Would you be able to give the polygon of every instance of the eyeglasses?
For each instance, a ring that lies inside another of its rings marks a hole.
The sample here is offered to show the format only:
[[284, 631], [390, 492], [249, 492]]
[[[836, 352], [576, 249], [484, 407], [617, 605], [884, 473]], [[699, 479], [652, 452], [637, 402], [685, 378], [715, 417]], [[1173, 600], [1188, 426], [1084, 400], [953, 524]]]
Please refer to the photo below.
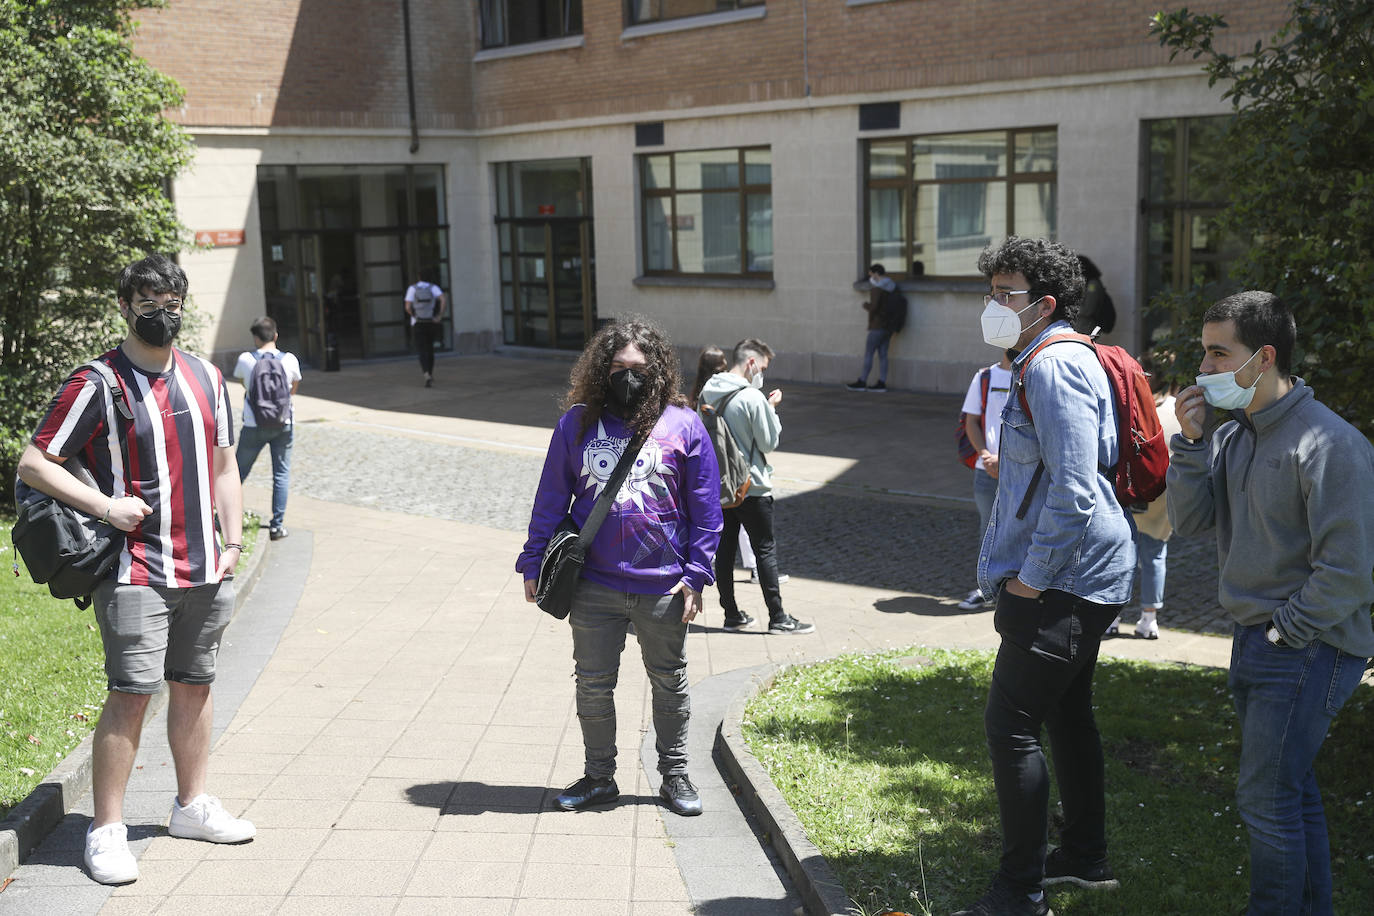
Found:
[[135, 301], [133, 310], [141, 317], [150, 317], [161, 310], [172, 315], [179, 315], [183, 307], [183, 302], [179, 299], [171, 298], [160, 303], [153, 299], [146, 298]]
[[1032, 291], [1028, 290], [1015, 290], [1001, 291], [990, 294], [984, 294], [983, 299], [985, 306], [995, 301], [999, 304], [1004, 306], [1008, 304], [1009, 299], [1014, 296], [1024, 294], [1028, 294]]

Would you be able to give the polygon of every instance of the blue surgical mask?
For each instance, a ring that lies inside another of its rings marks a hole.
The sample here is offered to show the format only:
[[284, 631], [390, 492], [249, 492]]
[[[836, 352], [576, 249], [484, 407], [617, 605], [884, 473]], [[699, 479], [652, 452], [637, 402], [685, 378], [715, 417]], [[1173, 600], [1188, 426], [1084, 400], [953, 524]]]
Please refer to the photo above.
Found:
[[1224, 410], [1246, 409], [1252, 402], [1259, 379], [1263, 376], [1263, 370], [1249, 388], [1241, 387], [1236, 380], [1236, 373], [1247, 366], [1260, 352], [1256, 351], [1238, 370], [1196, 376], [1196, 384], [1203, 388], [1205, 400], [1212, 406]]

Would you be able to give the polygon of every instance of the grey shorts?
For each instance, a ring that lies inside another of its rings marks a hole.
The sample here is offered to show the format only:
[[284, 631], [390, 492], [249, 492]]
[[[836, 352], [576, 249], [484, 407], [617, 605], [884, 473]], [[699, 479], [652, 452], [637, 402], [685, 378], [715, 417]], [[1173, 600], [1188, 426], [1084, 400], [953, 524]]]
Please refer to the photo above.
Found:
[[155, 694], [164, 680], [193, 685], [208, 685], [215, 680], [215, 663], [221, 637], [230, 620], [234, 606], [235, 592], [233, 580], [198, 587], [180, 588], [120, 584], [108, 579], [93, 592], [93, 607], [103, 640], [108, 690], [136, 694]]

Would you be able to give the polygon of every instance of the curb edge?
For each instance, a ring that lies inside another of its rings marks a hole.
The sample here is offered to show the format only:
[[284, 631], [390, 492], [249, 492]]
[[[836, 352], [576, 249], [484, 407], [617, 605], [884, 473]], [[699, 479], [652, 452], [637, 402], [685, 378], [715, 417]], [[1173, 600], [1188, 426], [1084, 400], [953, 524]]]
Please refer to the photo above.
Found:
[[771, 686], [776, 677], [792, 665], [774, 663], [752, 676], [749, 684], [739, 690], [731, 701], [717, 732], [716, 747], [727, 776], [738, 785], [741, 803], [758, 818], [767, 840], [779, 856], [788, 875], [796, 886], [808, 916], [852, 916], [854, 911], [850, 899], [825, 858], [810, 840], [796, 815], [742, 738], [741, 727], [746, 706], [756, 696]]

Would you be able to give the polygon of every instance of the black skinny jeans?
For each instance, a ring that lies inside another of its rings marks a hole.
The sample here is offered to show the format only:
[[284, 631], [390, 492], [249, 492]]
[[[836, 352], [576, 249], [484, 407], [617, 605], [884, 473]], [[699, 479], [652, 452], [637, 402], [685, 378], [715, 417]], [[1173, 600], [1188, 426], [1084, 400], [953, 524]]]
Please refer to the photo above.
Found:
[[1096, 604], [1053, 589], [1034, 599], [1012, 595], [1003, 587], [998, 594], [994, 623], [1002, 639], [992, 677], [985, 714], [985, 728], [999, 803], [1003, 840], [998, 879], [1012, 890], [1029, 894], [1041, 889], [1047, 852], [1049, 787], [1048, 769], [1040, 739], [1042, 726], [1047, 728], [1065, 820], [1061, 843], [1069, 855], [1093, 865], [1106, 860], [1103, 751], [1092, 708], [1092, 681], [1102, 636], [1121, 606]]
[[440, 323], [435, 321], [418, 320], [412, 328], [413, 337], [422, 372], [432, 374], [434, 365], [434, 349], [437, 341], [441, 339], [442, 332]]
[[715, 573], [720, 603], [728, 618], [738, 619], [741, 615], [735, 600], [733, 574], [738, 545], [738, 534], [741, 524], [747, 533], [756, 557], [758, 576], [771, 623], [786, 617], [781, 600], [776, 561], [773, 517], [774, 511], [773, 496], [769, 496], [747, 497], [739, 506], [723, 509], [724, 525], [715, 560]]

